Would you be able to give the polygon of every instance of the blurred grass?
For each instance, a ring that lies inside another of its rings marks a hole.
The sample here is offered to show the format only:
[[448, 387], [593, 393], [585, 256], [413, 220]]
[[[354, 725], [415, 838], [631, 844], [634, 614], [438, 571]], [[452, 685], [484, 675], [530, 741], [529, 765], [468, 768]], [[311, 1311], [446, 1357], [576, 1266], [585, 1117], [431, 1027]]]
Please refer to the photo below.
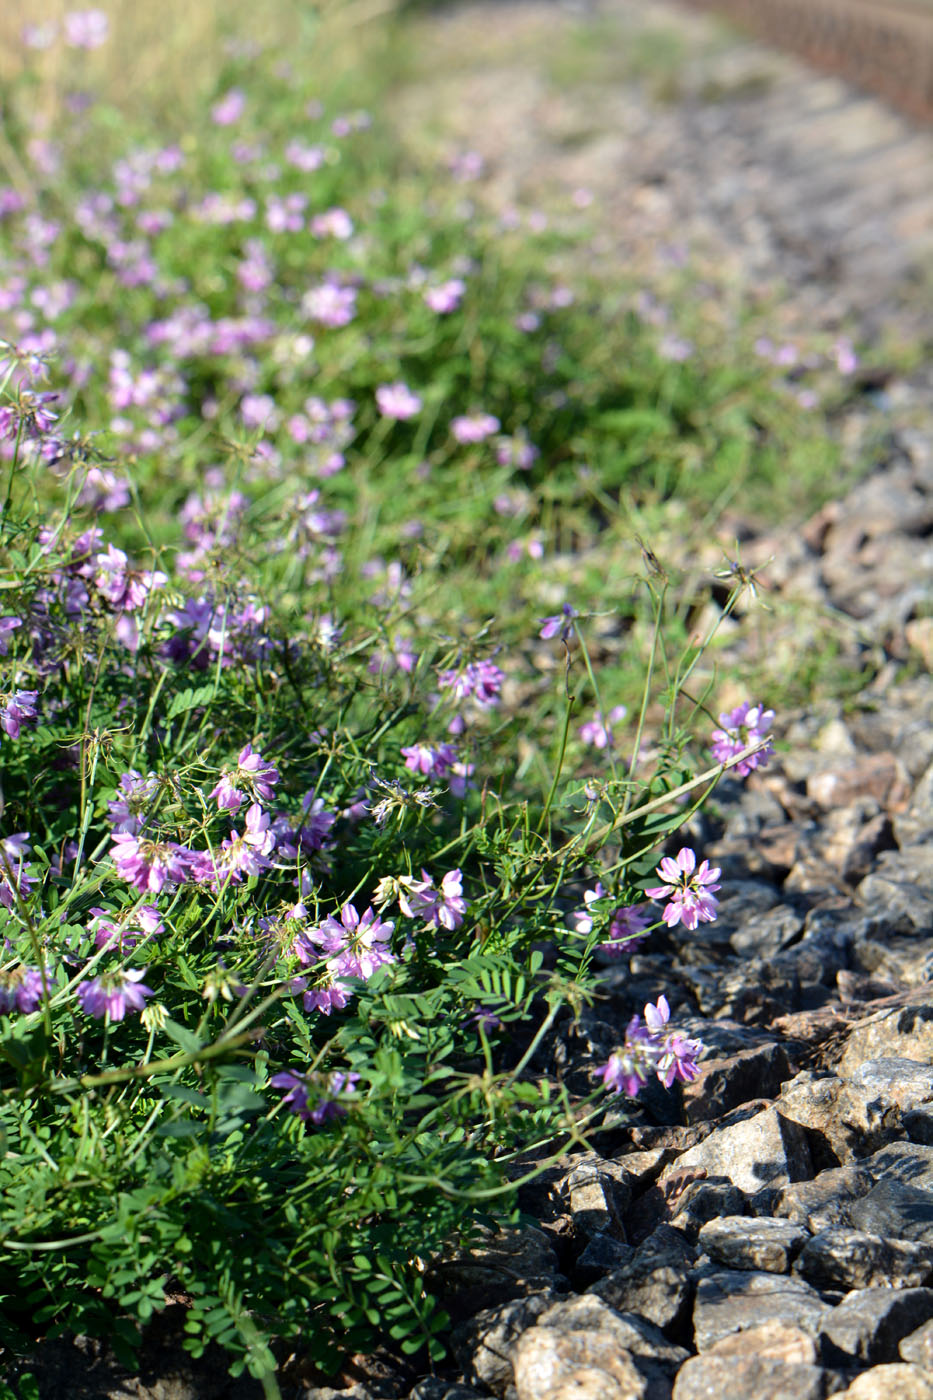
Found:
[[109, 16], [109, 40], [95, 51], [74, 50], [59, 42], [42, 51], [25, 48], [22, 37], [25, 27], [60, 24], [66, 12], [92, 7], [60, 0], [4, 0], [0, 7], [0, 85], [18, 79], [27, 66], [36, 73], [34, 99], [37, 125], [52, 128], [66, 114], [69, 94], [86, 92], [119, 110], [130, 122], [156, 122], [167, 138], [181, 134], [223, 84], [230, 57], [251, 49], [303, 53], [312, 41], [317, 59], [308, 85], [326, 85], [329, 92], [361, 71], [374, 69], [372, 46], [384, 42], [379, 20], [397, 11], [396, 0], [232, 0], [101, 0], [93, 6]]

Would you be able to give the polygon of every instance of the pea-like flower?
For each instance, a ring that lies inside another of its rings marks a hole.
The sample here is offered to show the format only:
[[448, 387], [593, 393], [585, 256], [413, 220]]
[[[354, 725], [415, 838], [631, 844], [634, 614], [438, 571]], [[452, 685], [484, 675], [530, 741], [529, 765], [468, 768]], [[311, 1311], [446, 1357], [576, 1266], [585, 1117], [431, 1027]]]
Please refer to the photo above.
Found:
[[666, 883], [660, 886], [646, 889], [645, 893], [651, 898], [668, 900], [662, 914], [663, 922], [670, 928], [681, 922], [687, 929], [694, 930], [700, 922], [713, 922], [717, 916], [717, 902], [713, 894], [721, 887], [717, 882], [721, 873], [720, 868], [711, 868], [707, 859], [698, 866], [695, 852], [689, 848], [681, 848], [676, 858], [664, 857], [656, 871]]
[[140, 1011], [144, 1008], [146, 999], [155, 993], [141, 982], [145, 971], [125, 968], [102, 973], [96, 978], [80, 983], [76, 991], [83, 1011], [96, 1019], [106, 1018], [110, 1021], [124, 1020], [127, 1010]]
[[41, 970], [21, 965], [0, 973], [0, 1013], [7, 1014], [15, 1008], [24, 1013], [32, 1012], [39, 1006], [43, 992], [43, 980]]
[[768, 736], [775, 717], [774, 711], [746, 701], [729, 712], [721, 713], [719, 717], [721, 728], [714, 730], [711, 739], [711, 751], [717, 762], [724, 763], [758, 740], [767, 740], [762, 749], [748, 756], [729, 771], [742, 778], [756, 768], [764, 766], [775, 751]]
[[291, 1070], [285, 1070], [271, 1077], [270, 1085], [287, 1090], [282, 1102], [285, 1107], [305, 1121], [319, 1126], [347, 1112], [345, 1099], [354, 1094], [360, 1075], [355, 1072], [334, 1071], [329, 1074], [310, 1072], [303, 1075]]
[[615, 1050], [604, 1065], [598, 1066], [595, 1072], [603, 1081], [605, 1087], [613, 1093], [624, 1093], [634, 1098], [653, 1074], [668, 1089], [677, 1079], [689, 1083], [697, 1077], [697, 1062], [703, 1050], [702, 1042], [688, 1039], [683, 1033], [668, 1029], [671, 1009], [663, 994], [655, 1004], [648, 1003], [644, 1009], [644, 1025], [637, 1014], [627, 1025], [624, 1044]]

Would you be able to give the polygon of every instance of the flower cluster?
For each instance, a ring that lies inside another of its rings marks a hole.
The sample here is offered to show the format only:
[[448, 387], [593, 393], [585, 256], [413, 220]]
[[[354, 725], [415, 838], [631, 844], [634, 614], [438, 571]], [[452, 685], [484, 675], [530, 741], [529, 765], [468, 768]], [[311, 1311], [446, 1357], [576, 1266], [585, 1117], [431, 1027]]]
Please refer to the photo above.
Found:
[[721, 728], [714, 729], [711, 740], [711, 750], [717, 762], [726, 763], [754, 743], [761, 742], [762, 746], [758, 751], [750, 754], [729, 771], [742, 778], [755, 769], [765, 765], [775, 751], [769, 736], [775, 717], [774, 711], [745, 701], [730, 712], [721, 713], [719, 719]]
[[644, 1024], [636, 1014], [627, 1026], [624, 1043], [611, 1054], [607, 1062], [594, 1070], [607, 1089], [616, 1094], [623, 1092], [633, 1099], [653, 1075], [668, 1089], [675, 1081], [692, 1082], [698, 1075], [697, 1061], [703, 1050], [702, 1043], [669, 1028], [670, 1008], [663, 994], [655, 1004], [645, 1005]]
[[272, 1086], [287, 1090], [282, 1099], [283, 1106], [306, 1122], [319, 1126], [347, 1113], [347, 1100], [354, 1095], [360, 1076], [357, 1072], [332, 1071], [328, 1074], [313, 1071], [303, 1074], [289, 1069], [273, 1075], [269, 1081]]
[[681, 922], [687, 929], [694, 930], [700, 922], [714, 922], [717, 916], [717, 901], [714, 896], [720, 887], [717, 882], [721, 873], [719, 868], [711, 868], [707, 859], [698, 866], [695, 852], [689, 848], [681, 848], [676, 858], [664, 857], [657, 869], [657, 873], [666, 883], [656, 887], [646, 888], [645, 892], [651, 899], [667, 900], [662, 915], [663, 922], [670, 928]]
[[[596, 946], [602, 954], [612, 960], [619, 958], [640, 946], [646, 941], [647, 931], [655, 921], [651, 910], [645, 903], [627, 906], [616, 906], [605, 917], [605, 926], [608, 938]], [[571, 915], [576, 933], [588, 936], [601, 920], [600, 905], [604, 904], [608, 896], [603, 884], [598, 881], [593, 889], [584, 891], [584, 908]]]

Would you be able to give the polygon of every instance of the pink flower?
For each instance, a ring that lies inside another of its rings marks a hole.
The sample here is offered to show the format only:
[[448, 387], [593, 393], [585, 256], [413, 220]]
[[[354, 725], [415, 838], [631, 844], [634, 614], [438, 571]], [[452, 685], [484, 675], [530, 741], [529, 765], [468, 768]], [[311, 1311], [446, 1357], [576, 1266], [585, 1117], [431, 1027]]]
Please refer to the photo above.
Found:
[[216, 103], [211, 107], [211, 118], [214, 123], [221, 126], [231, 125], [237, 122], [243, 113], [246, 103], [245, 94], [240, 90], [235, 88], [230, 90]]
[[146, 999], [155, 993], [141, 982], [145, 971], [129, 969], [116, 969], [79, 984], [77, 993], [82, 1009], [86, 1014], [98, 1019], [105, 1017], [110, 1021], [119, 1021], [123, 1019], [127, 1010], [140, 1011], [144, 1008]]
[[396, 961], [389, 945], [394, 928], [393, 921], [381, 921], [370, 906], [360, 916], [352, 904], [342, 906], [339, 920], [331, 917], [320, 926], [319, 934], [326, 938], [333, 951], [328, 966], [336, 978], [355, 977], [367, 981], [379, 966]]
[[176, 843], [148, 840], [128, 832], [117, 832], [114, 836], [114, 844], [110, 852], [119, 876], [139, 890], [158, 893], [167, 886], [184, 882], [191, 876], [193, 852]]
[[606, 719], [598, 710], [595, 718], [579, 727], [578, 734], [583, 742], [598, 749], [602, 749], [613, 746], [612, 724], [617, 723], [627, 715], [627, 708], [623, 704], [613, 708]]
[[344, 208], [335, 207], [313, 217], [310, 226], [312, 234], [316, 237], [332, 236], [341, 241], [345, 241], [352, 237], [354, 230], [353, 220]]
[[0, 974], [0, 1014], [9, 1014], [14, 1008], [24, 1013], [35, 1011], [43, 997], [43, 980], [41, 970], [20, 965]]
[[422, 400], [401, 381], [377, 387], [375, 395], [379, 411], [383, 417], [400, 421], [408, 420], [415, 416], [422, 408]]
[[260, 753], [247, 744], [239, 754], [236, 767], [232, 772], [226, 772], [210, 794], [221, 809], [236, 811], [246, 798], [246, 793], [236, 785], [241, 784], [251, 792], [259, 802], [269, 802], [274, 796], [274, 789], [279, 780], [279, 774], [274, 764], [263, 759]]
[[451, 431], [454, 438], [459, 444], [473, 444], [480, 443], [499, 431], [501, 425], [499, 420], [492, 415], [485, 413], [481, 413], [470, 416], [464, 415], [455, 417], [451, 423]]
[[407, 770], [427, 776], [442, 777], [449, 771], [456, 759], [456, 751], [451, 744], [443, 743], [434, 746], [423, 743], [402, 747], [401, 751]]
[[435, 287], [427, 288], [423, 294], [424, 303], [437, 314], [449, 314], [458, 309], [461, 300], [465, 291], [465, 283], [460, 278], [453, 278]]
[[344, 287], [332, 280], [327, 280], [310, 290], [302, 298], [302, 308], [308, 317], [329, 328], [339, 328], [349, 323], [356, 315], [356, 289], [352, 287]]
[[747, 700], [730, 712], [722, 713], [719, 717], [721, 728], [714, 730], [711, 739], [711, 750], [717, 762], [724, 763], [758, 740], [768, 740], [763, 748], [747, 757], [730, 770], [738, 776], [745, 776], [757, 767], [765, 765], [774, 752], [773, 745], [768, 737], [775, 716], [773, 710], [766, 710], [760, 705], [752, 706]]
[[682, 848], [675, 859], [664, 857], [656, 871], [666, 883], [658, 887], [648, 888], [645, 892], [651, 899], [668, 899], [662, 915], [663, 922], [670, 928], [681, 922], [687, 929], [694, 930], [700, 922], [713, 922], [717, 916], [717, 902], [713, 894], [721, 887], [717, 882], [720, 874], [720, 868], [711, 868], [705, 859], [698, 869], [695, 852], [689, 848]]
[[98, 8], [82, 11], [72, 11], [64, 16], [65, 41], [71, 47], [89, 50], [98, 48], [106, 42], [108, 36], [109, 22], [106, 13]]
[[412, 877], [402, 877], [399, 881], [399, 904], [402, 911], [407, 917], [421, 919], [430, 927], [436, 928], [443, 927], [451, 932], [462, 925], [468, 902], [462, 897], [462, 874], [458, 869], [445, 874], [438, 890], [426, 871], [422, 870], [422, 880], [418, 881]]
[[23, 722], [37, 720], [36, 705], [38, 691], [21, 690], [4, 694], [0, 693], [0, 726], [12, 739], [18, 739], [20, 732], [20, 727]]

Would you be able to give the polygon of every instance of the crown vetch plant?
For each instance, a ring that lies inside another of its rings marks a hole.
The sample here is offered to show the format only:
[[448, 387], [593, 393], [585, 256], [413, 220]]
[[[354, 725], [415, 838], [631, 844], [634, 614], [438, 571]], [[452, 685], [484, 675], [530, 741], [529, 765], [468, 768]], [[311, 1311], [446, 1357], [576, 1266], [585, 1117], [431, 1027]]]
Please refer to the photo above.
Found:
[[[659, 855], [726, 766], [744, 775], [769, 752], [770, 711], [746, 705], [720, 719], [716, 771], [693, 777], [685, 684], [695, 660], [678, 668], [659, 733], [644, 730], [652, 676], [646, 667], [640, 716], [605, 694], [588, 650], [586, 602], [560, 605], [547, 590], [555, 498], [582, 513], [589, 489], [564, 452], [605, 410], [570, 289], [482, 271], [489, 236], [458, 213], [460, 193], [411, 233], [409, 212], [374, 196], [365, 116], [310, 107], [296, 77], [255, 94], [234, 61], [204, 114], [203, 148], [148, 140], [118, 151], [105, 172], [87, 163], [93, 112], [62, 136], [56, 159], [78, 190], [66, 201], [33, 161], [34, 203], [0, 188], [3, 512], [0, 516], [0, 717], [3, 795], [0, 847], [0, 1254], [7, 1281], [0, 1322], [14, 1344], [18, 1325], [113, 1336], [126, 1349], [171, 1292], [185, 1297], [191, 1351], [216, 1340], [275, 1393], [273, 1339], [303, 1337], [322, 1366], [383, 1337], [437, 1356], [446, 1319], [426, 1290], [423, 1260], [467, 1236], [478, 1210], [513, 1210], [509, 1157], [573, 1147], [613, 1093], [692, 1079], [702, 1047], [678, 1032], [663, 994], [630, 1022], [605, 1066], [587, 1066], [591, 1092], [572, 1093], [540, 1071], [557, 1013], [594, 995], [599, 958], [616, 959], [681, 922], [690, 931], [715, 918], [719, 873], [690, 849]], [[654, 404], [666, 366], [644, 329], [630, 328], [644, 365], [625, 393]], [[85, 49], [107, 42], [106, 17], [89, 10], [70, 15], [62, 42]], [[501, 575], [524, 599], [513, 617], [490, 605]], [[559, 687], [541, 658], [548, 642], [565, 654]], [[652, 576], [638, 584], [657, 605], [656, 646], [666, 615]], [[567, 680], [588, 694], [582, 727]], [[483, 337], [502, 351], [476, 372]], [[645, 658], [635, 646], [622, 668], [640, 674]], [[476, 162], [462, 160], [455, 178], [476, 179]], [[517, 404], [514, 383], [536, 386]]]

